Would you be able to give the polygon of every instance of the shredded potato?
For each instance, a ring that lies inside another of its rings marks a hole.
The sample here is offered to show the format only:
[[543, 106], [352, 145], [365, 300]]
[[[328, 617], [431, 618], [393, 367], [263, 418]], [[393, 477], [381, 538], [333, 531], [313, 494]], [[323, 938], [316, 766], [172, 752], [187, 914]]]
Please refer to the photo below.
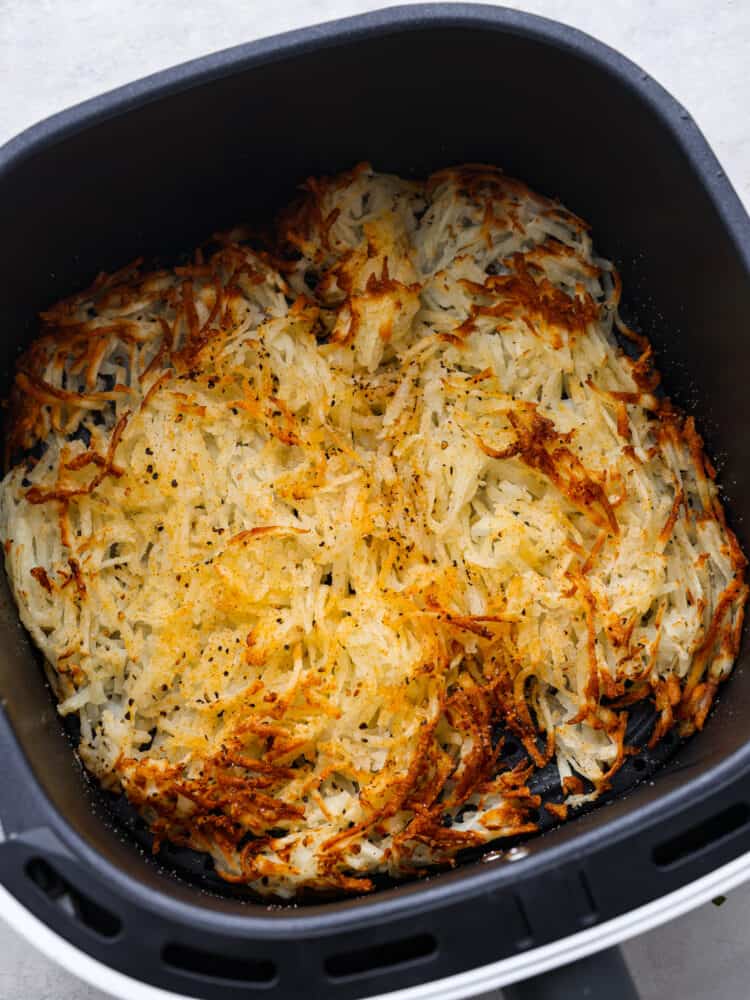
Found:
[[[745, 596], [743, 555], [728, 528], [695, 425], [659, 394], [649, 346], [618, 317], [620, 283], [612, 264], [595, 256], [587, 227], [571, 213], [490, 167], [470, 166], [442, 171], [422, 184], [360, 168], [339, 177], [308, 182], [302, 198], [280, 217], [273, 244], [254, 250], [241, 230], [217, 238], [218, 249], [186, 266], [149, 274], [131, 265], [44, 313], [42, 334], [19, 361], [11, 403], [9, 466], [0, 497], [0, 527], [9, 579], [25, 626], [44, 655], [61, 714], [78, 713], [82, 761], [106, 788], [124, 792], [162, 838], [210, 853], [221, 877], [285, 898], [302, 889], [365, 891], [374, 872], [400, 876], [453, 861], [461, 849], [536, 830], [540, 798], [528, 788], [534, 771], [556, 760], [563, 793], [549, 807], [559, 818], [601, 794], [632, 748], [625, 739], [630, 705], [651, 698], [656, 716], [651, 746], [675, 726], [682, 737], [700, 728], [737, 654]], [[509, 738], [524, 746], [526, 759], [512, 768], [502, 760]]]

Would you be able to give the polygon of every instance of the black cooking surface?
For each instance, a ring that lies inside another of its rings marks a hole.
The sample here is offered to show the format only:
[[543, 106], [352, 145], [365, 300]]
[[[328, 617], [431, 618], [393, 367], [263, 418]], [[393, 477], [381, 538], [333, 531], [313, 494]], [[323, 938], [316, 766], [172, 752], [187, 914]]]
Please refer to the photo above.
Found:
[[[104, 813], [116, 829], [166, 872], [206, 891], [235, 898], [257, 899], [257, 895], [246, 887], [227, 882], [215, 872], [213, 860], [209, 854], [163, 841], [157, 853], [153, 852], [154, 837], [145, 821], [123, 794], [114, 794], [100, 789], [95, 781], [89, 778], [93, 793], [101, 803]], [[459, 855], [458, 864], [476, 861], [491, 851], [508, 850], [545, 833], [560, 825], [560, 820], [544, 807], [545, 803], [560, 803], [565, 798], [560, 783], [557, 765], [554, 759], [544, 767], [535, 770], [529, 781], [530, 791], [541, 796], [542, 804], [533, 818], [539, 828], [537, 833], [499, 839], [481, 847], [468, 849]], [[622, 767], [612, 779], [612, 787], [597, 800], [569, 812], [568, 823], [614, 799], [622, 796], [642, 782], [649, 780], [659, 767], [673, 755], [681, 741], [672, 730], [652, 749], [644, 749], [636, 755], [627, 757]], [[656, 717], [653, 704], [649, 699], [631, 705], [624, 745], [633, 747], [646, 746]], [[495, 736], [505, 738], [499, 764], [504, 770], [529, 761], [525, 750], [515, 737], [498, 727]], [[79, 728], [77, 716], [68, 715], [64, 721], [66, 732], [73, 747], [77, 745]], [[409, 881], [378, 875], [371, 879], [379, 889]], [[302, 902], [320, 902], [321, 895], [312, 893], [302, 898]]]

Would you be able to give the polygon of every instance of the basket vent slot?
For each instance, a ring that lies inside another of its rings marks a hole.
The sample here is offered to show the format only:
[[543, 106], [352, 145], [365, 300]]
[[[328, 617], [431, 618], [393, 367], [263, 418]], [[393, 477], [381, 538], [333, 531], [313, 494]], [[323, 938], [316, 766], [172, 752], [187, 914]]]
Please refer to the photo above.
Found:
[[583, 905], [577, 911], [577, 915], [579, 922], [582, 926], [589, 926], [597, 922], [598, 916], [598, 910], [592, 889], [585, 871], [581, 870], [578, 874], [578, 884], [580, 888]]
[[516, 945], [517, 949], [522, 950], [532, 947], [534, 940], [534, 933], [528, 911], [520, 895], [514, 894], [513, 899], [522, 930], [521, 934], [516, 938]]
[[110, 939], [116, 937], [122, 929], [122, 923], [119, 917], [75, 888], [46, 861], [40, 858], [32, 858], [25, 866], [26, 875], [58, 909], [79, 922], [89, 930], [102, 937]]
[[678, 835], [654, 847], [652, 853], [653, 861], [658, 867], [667, 868], [684, 861], [707, 848], [716, 846], [750, 823], [750, 807], [744, 803], [737, 803], [690, 827]]
[[277, 976], [277, 967], [272, 961], [238, 957], [208, 952], [181, 944], [166, 944], [162, 951], [162, 957], [166, 964], [179, 971], [210, 980], [221, 982], [231, 982], [241, 985], [269, 985], [275, 981]]
[[437, 941], [432, 934], [421, 934], [415, 936], [334, 955], [326, 959], [325, 968], [327, 975], [332, 979], [341, 979], [387, 971], [391, 970], [395, 967], [429, 959], [437, 953]]

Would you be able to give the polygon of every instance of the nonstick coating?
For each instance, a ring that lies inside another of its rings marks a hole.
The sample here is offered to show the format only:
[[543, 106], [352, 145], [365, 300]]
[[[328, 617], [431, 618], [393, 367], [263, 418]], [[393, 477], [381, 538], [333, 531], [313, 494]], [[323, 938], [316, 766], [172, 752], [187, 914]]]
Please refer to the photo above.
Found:
[[[0, 150], [0, 230], [6, 250], [0, 280], [0, 389], [7, 389], [17, 354], [35, 332], [37, 311], [90, 281], [94, 274], [139, 256], [167, 259], [237, 221], [269, 219], [306, 175], [335, 172], [363, 159], [405, 176], [422, 176], [444, 165], [470, 161], [494, 163], [562, 202], [592, 224], [598, 251], [616, 262], [623, 278], [625, 317], [652, 340], [668, 394], [696, 416], [709, 453], [717, 459], [732, 524], [746, 549], [750, 496], [750, 355], [747, 344], [750, 309], [750, 222], [690, 115], [636, 66], [572, 29], [496, 7], [440, 5], [383, 12], [230, 50], [130, 86], [44, 123]], [[659, 755], [631, 761], [615, 779], [612, 801], [524, 843], [524, 850], [487, 863], [469, 859], [458, 870], [356, 899], [277, 909], [229, 897], [196, 855], [151, 860], [132, 817], [94, 791], [81, 774], [3, 580], [0, 584], [0, 754], [0, 816], [9, 839], [0, 844], [0, 880], [38, 916], [78, 946], [112, 966], [178, 992], [224, 999], [262, 988], [246, 968], [239, 983], [213, 977], [185, 950], [237, 958], [252, 951], [282, 994], [346, 998], [405, 986], [519, 953], [661, 896], [750, 849], [750, 682], [746, 648], [703, 733], [677, 747], [664, 744], [657, 754], [674, 752], [662, 768]], [[75, 917], [56, 904], [54, 891], [31, 878], [40, 856], [62, 875], [70, 892], [88, 900]], [[332, 953], [359, 953], [396, 941], [410, 957], [386, 967], [333, 961]], [[106, 940], [85, 923], [92, 904], [110, 910], [120, 929]], [[645, 729], [652, 723], [646, 710], [632, 721]]]

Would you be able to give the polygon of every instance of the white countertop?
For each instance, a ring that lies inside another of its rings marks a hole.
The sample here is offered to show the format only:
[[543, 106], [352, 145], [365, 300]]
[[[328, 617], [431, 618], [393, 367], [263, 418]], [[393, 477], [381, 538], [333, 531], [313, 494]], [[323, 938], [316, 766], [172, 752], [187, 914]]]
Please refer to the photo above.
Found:
[[[358, 0], [0, 0], [0, 144], [33, 122], [84, 99], [157, 70], [218, 49], [285, 30], [393, 4]], [[747, 207], [750, 203], [750, 0], [536, 0], [511, 6], [569, 23], [603, 40], [637, 62], [690, 109]], [[750, 886], [735, 890], [720, 908], [709, 904], [675, 922], [628, 943], [623, 949], [644, 1000], [743, 1000], [750, 995]], [[0, 1000], [103, 1000], [105, 994], [81, 983], [49, 962], [0, 922]]]

